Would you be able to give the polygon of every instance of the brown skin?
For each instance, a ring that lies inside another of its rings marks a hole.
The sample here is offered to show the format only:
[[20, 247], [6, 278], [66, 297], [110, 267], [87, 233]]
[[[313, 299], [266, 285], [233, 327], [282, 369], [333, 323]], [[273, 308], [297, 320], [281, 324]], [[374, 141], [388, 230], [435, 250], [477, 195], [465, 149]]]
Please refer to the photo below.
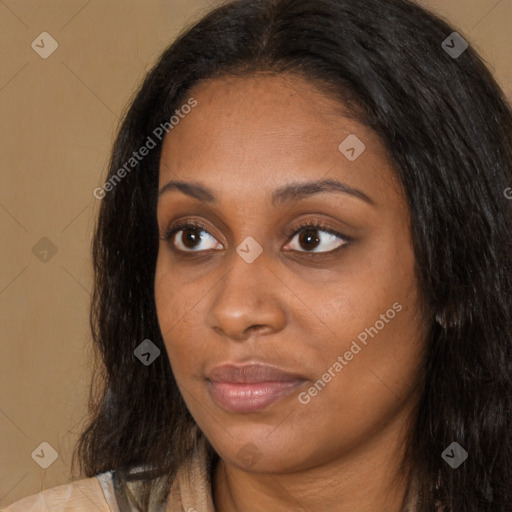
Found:
[[[174, 375], [192, 416], [220, 456], [213, 483], [215, 509], [223, 512], [272, 510], [357, 512], [370, 511], [400, 512], [407, 485], [397, 469], [418, 403], [425, 334], [406, 202], [383, 144], [375, 133], [360, 124], [339, 115], [340, 105], [300, 77], [256, 75], [202, 81], [189, 93], [199, 105], [165, 137], [160, 168], [160, 189], [170, 180], [201, 182], [218, 195], [218, 204], [209, 204], [176, 190], [166, 191], [159, 199], [157, 215], [161, 235], [173, 220], [200, 221], [207, 230], [195, 232], [204, 238], [188, 246], [182, 231], [170, 241], [161, 240], [156, 267], [155, 294], [159, 321]], [[219, 407], [209, 395], [205, 372], [222, 363], [260, 361], [306, 377], [308, 382], [288, 396], [255, 413], [230, 413]], [[397, 301], [403, 307], [307, 405], [298, 400], [349, 348], [360, 333], [376, 323]], [[369, 196], [374, 204], [341, 192], [324, 192], [277, 206], [271, 204], [272, 191], [287, 184], [328, 178], [339, 180]], [[293, 232], [309, 219], [317, 219], [354, 240], [350, 243], [317, 229], [318, 245]], [[364, 153], [351, 163], [337, 148], [349, 134], [354, 134], [367, 145]], [[250, 265], [235, 250], [249, 235], [259, 243], [264, 252]], [[237, 453], [248, 442], [258, 447], [257, 463], [247, 464]], [[179, 248], [192, 251], [180, 256]], [[341, 251], [325, 252], [342, 245]]]

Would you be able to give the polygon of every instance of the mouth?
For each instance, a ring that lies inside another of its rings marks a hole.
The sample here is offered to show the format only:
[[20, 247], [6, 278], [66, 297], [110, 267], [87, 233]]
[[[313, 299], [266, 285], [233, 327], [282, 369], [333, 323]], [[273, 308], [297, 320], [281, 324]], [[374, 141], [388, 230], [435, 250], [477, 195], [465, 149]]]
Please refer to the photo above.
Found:
[[260, 411], [292, 393], [307, 381], [305, 377], [287, 372], [276, 367], [264, 364], [253, 364], [243, 365], [228, 364], [216, 367], [207, 375], [208, 389], [211, 397], [217, 405], [228, 412], [237, 413], [252, 413]]

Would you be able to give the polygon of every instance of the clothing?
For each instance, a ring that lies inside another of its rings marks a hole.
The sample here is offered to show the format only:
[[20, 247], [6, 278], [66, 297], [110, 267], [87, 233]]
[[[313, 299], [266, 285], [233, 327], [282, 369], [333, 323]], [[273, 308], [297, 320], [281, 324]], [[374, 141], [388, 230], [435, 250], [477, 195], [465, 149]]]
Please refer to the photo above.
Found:
[[[0, 510], [1, 512], [136, 512], [136, 508], [131, 505], [126, 495], [122, 490], [115, 472], [110, 471], [91, 478], [84, 479], [49, 489], [42, 492], [22, 499]], [[173, 482], [166, 508], [153, 508], [150, 512], [214, 512], [211, 481], [213, 466], [213, 458], [206, 445], [205, 438], [201, 438], [193, 457], [180, 467]]]
[[[121, 485], [117, 473], [110, 471], [91, 478], [79, 480], [66, 485], [58, 486], [20, 500], [0, 510], [2, 512], [137, 512], [136, 506], [132, 506]], [[192, 457], [178, 469], [176, 476], [173, 481], [167, 504], [161, 507], [154, 505], [150, 506], [150, 512], [215, 512], [212, 496], [212, 481], [213, 471], [218, 457], [203, 436], [201, 436]], [[126, 484], [133, 494], [137, 486], [137, 479]], [[406, 512], [412, 512], [416, 509], [413, 498], [412, 503], [406, 508]], [[132, 474], [136, 475], [142, 468], [134, 468]]]

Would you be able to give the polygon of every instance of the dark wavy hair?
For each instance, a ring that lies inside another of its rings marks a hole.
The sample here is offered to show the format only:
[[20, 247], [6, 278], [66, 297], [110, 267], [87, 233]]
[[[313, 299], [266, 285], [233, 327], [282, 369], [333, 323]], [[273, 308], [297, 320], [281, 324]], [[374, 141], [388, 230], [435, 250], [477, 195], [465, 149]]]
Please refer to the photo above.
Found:
[[[284, 73], [302, 77], [339, 102], [353, 118], [377, 132], [387, 149], [406, 196], [410, 212], [418, 280], [431, 323], [425, 357], [422, 395], [407, 454], [410, 484], [415, 486], [418, 499], [417, 512], [433, 512], [436, 503], [446, 512], [510, 512], [512, 508], [512, 246], [512, 203], [503, 193], [512, 183], [512, 111], [507, 99], [479, 55], [471, 46], [455, 59], [441, 45], [454, 30], [445, 21], [408, 0], [236, 0], [218, 7], [184, 32], [163, 54], [144, 80], [125, 116], [113, 148], [108, 177], [115, 175], [161, 123], [168, 121], [200, 80], [229, 74]], [[137, 497], [139, 510], [148, 510], [156, 492], [154, 482], [164, 480], [160, 502], [164, 502], [177, 469], [189, 456], [200, 433], [181, 396], [171, 370], [156, 313], [154, 294], [155, 266], [159, 243], [156, 209], [161, 141], [153, 150], [102, 199], [93, 245], [95, 283], [91, 309], [91, 324], [98, 362], [90, 399], [91, 418], [76, 447], [72, 465], [78, 459], [81, 472], [90, 477], [112, 469], [125, 482], [136, 465], [152, 469], [137, 476], [143, 482]], [[147, 337], [161, 349], [163, 355], [146, 367], [134, 355], [134, 349]], [[468, 460], [454, 471], [440, 454], [455, 440], [470, 454]]]

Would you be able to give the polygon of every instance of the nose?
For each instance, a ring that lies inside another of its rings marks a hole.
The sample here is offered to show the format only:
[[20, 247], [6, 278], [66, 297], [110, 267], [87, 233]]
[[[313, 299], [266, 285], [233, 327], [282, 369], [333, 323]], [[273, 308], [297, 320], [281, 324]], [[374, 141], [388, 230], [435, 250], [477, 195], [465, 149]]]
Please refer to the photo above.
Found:
[[207, 325], [222, 337], [238, 341], [244, 341], [257, 333], [261, 336], [276, 333], [282, 330], [286, 323], [286, 313], [284, 306], [282, 285], [269, 268], [268, 259], [263, 252], [254, 262], [248, 263], [235, 252], [226, 264], [230, 267], [227, 275], [223, 278], [215, 289], [215, 294], [207, 316]]

